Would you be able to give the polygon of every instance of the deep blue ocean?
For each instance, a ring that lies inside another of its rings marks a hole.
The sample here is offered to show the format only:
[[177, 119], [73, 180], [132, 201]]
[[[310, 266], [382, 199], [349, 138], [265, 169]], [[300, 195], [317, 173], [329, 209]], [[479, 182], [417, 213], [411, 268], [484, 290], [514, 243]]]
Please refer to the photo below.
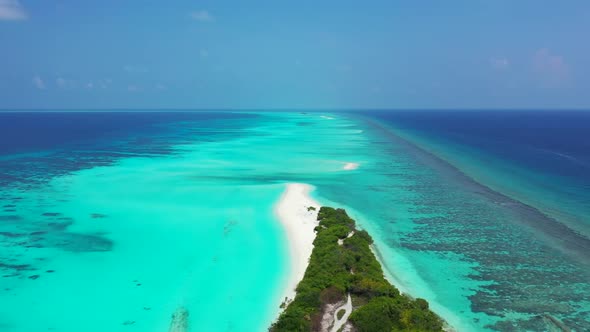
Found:
[[[391, 153], [408, 156], [411, 161], [405, 164], [423, 171], [418, 177], [398, 176], [412, 182], [408, 191], [415, 194], [413, 206], [405, 216], [416, 229], [399, 232], [400, 240], [394, 240], [395, 227], [389, 228], [390, 237], [387, 246], [407, 253], [416, 263], [428, 256], [444, 255], [416, 264], [419, 271], [416, 275], [430, 276], [429, 284], [433, 291], [443, 295], [451, 287], [456, 287], [452, 292], [465, 294], [454, 298], [439, 296], [439, 300], [463, 315], [469, 310], [473, 313], [471, 329], [488, 329], [504, 331], [562, 330], [552, 319], [557, 318], [572, 330], [585, 332], [590, 325], [590, 112], [574, 111], [398, 111], [365, 113], [365, 118], [391, 135], [389, 146], [402, 145], [405, 149], [393, 149]], [[382, 220], [400, 220], [394, 213], [383, 213]], [[447, 274], [458, 282], [441, 282], [441, 276]], [[397, 204], [407, 204], [413, 198], [398, 199]], [[470, 300], [461, 309], [459, 304], [465, 296]], [[453, 263], [453, 255], [462, 263]]]
[[[191, 126], [189, 130], [206, 134], [216, 122], [212, 120], [222, 121], [226, 119], [251, 118], [256, 116], [249, 114], [203, 112], [184, 112], [174, 111], [140, 112], [123, 111], [117, 112], [50, 112], [46, 111], [32, 112], [0, 112], [0, 155], [31, 152], [38, 152], [52, 149], [97, 144], [104, 142], [128, 138], [132, 136], [150, 138], [156, 133], [160, 134], [168, 125], [173, 124], [177, 127], [182, 124], [199, 122], [203, 125], [198, 127]], [[172, 136], [168, 144], [175, 143]], [[172, 134], [174, 130], [167, 130]]]
[[371, 112], [370, 115], [392, 124], [401, 129], [405, 129], [434, 138], [447, 140], [453, 143], [468, 146], [494, 156], [533, 170], [567, 177], [583, 185], [590, 186], [590, 112], [574, 111], [397, 111], [395, 112]]
[[408, 139], [454, 166], [482, 184], [534, 207], [566, 223], [575, 230], [590, 237], [590, 134], [590, 112], [578, 111], [396, 111], [392, 112], [373, 112], [369, 115], [395, 128], [399, 133], [406, 134]]
[[24, 185], [41, 184], [58, 175], [64, 175], [77, 170], [110, 164], [122, 158], [136, 156], [160, 156], [174, 153], [170, 148], [175, 145], [203, 141], [223, 140], [231, 135], [232, 130], [238, 131], [247, 126], [247, 120], [257, 118], [257, 115], [242, 113], [162, 111], [156, 112], [109, 111], [79, 112], [59, 112], [53, 111], [17, 112], [0, 112], [0, 185]]

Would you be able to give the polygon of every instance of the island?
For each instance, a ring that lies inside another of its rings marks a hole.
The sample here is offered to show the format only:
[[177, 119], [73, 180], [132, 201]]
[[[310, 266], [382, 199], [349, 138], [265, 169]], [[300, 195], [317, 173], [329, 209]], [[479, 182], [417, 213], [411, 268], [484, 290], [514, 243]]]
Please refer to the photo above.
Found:
[[357, 229], [354, 220], [348, 216], [345, 210], [321, 206], [317, 218], [319, 225], [315, 228], [316, 236], [313, 243], [314, 247], [304, 276], [297, 286], [295, 298], [291, 301], [287, 298], [281, 306], [284, 310], [268, 330], [273, 332], [318, 331], [339, 332], [353, 331], [360, 332], [423, 331], [442, 331], [443, 321], [429, 309], [428, 302], [423, 299], [413, 299], [403, 294], [386, 280], [380, 264], [371, 250], [372, 238], [366, 231]]

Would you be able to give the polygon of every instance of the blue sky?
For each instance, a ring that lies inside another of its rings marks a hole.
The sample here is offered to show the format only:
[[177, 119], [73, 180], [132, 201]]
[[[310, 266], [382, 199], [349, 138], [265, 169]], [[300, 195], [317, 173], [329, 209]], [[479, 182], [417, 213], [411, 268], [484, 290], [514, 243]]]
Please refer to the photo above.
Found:
[[0, 0], [0, 108], [590, 108], [590, 1], [498, 0], [349, 1], [345, 0], [201, 1], [110, 0], [94, 1], [66, 0]]

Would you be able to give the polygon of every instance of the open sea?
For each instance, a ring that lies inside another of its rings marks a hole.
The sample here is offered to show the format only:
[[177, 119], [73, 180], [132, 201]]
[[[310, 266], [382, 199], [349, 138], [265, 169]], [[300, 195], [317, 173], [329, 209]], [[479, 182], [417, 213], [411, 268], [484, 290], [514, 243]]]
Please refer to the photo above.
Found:
[[[0, 331], [168, 331], [172, 314], [182, 308], [189, 313], [190, 331], [265, 331], [277, 314], [290, 267], [286, 235], [273, 211], [287, 183], [298, 182], [315, 185], [314, 198], [322, 204], [346, 208], [375, 239], [375, 249], [389, 278], [405, 293], [427, 299], [434, 310], [460, 331], [559, 331], [565, 325], [573, 331], [590, 331], [590, 112], [510, 111], [281, 112], [0, 112]], [[344, 170], [346, 163], [359, 163], [358, 170]]]

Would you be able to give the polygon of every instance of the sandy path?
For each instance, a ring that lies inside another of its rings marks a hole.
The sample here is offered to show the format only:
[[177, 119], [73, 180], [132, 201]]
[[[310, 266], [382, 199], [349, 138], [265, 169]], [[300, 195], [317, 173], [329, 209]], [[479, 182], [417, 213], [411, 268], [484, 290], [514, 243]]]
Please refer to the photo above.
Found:
[[[348, 294], [347, 302], [343, 305], [335, 310], [334, 313], [334, 324], [330, 331], [331, 332], [337, 332], [347, 321], [352, 311], [352, 304], [350, 294]], [[345, 312], [341, 319], [339, 320], [337, 316], [338, 312], [342, 309], [346, 310], [345, 311]]]

